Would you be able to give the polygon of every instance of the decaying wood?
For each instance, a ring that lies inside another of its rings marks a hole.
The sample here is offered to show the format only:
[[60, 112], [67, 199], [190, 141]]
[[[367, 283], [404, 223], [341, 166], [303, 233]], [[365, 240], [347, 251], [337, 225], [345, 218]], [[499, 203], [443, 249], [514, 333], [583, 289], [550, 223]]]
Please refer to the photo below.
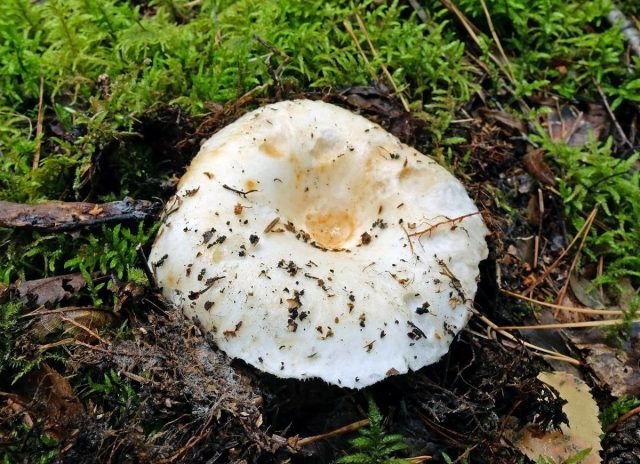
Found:
[[49, 231], [65, 231], [109, 223], [142, 220], [154, 215], [159, 208], [158, 204], [144, 200], [134, 200], [126, 197], [124, 200], [101, 204], [84, 202], [53, 202], [31, 205], [4, 201], [0, 201], [0, 227], [19, 229], [33, 229]]

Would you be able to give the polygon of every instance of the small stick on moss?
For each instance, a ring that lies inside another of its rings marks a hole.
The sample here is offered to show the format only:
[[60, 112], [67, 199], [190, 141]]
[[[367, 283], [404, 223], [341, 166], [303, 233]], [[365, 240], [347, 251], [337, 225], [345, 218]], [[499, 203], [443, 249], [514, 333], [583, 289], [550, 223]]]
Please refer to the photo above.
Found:
[[634, 148], [633, 143], [629, 140], [624, 131], [620, 125], [610, 105], [604, 92], [598, 83], [594, 80], [593, 82], [602, 100], [606, 110], [616, 129], [623, 142], [628, 146]]
[[[482, 42], [479, 37], [480, 31], [464, 14], [451, 0], [440, 0], [446, 8], [457, 17], [478, 47], [482, 48]], [[493, 53], [489, 52], [488, 54], [492, 61], [496, 64], [503, 74], [513, 84], [514, 82], [509, 72], [508, 73], [501, 61]]]
[[326, 433], [308, 437], [300, 439], [296, 439], [295, 437], [289, 439], [290, 446], [299, 448], [324, 439], [352, 432], [370, 424], [368, 419], [363, 419]]
[[151, 288], [154, 289], [158, 289], [157, 282], [153, 273], [149, 265], [148, 260], [141, 244], [139, 243], [136, 247], [136, 251], [142, 265], [142, 269], [148, 281]]
[[252, 38], [259, 43], [265, 48], [269, 50], [274, 54], [279, 55], [283, 59], [279, 66], [273, 71], [275, 81], [278, 83], [280, 82], [280, 76], [285, 66], [291, 62], [291, 57], [287, 54], [275, 46], [258, 35], [254, 34]]
[[32, 170], [35, 170], [39, 167], [41, 151], [41, 147], [43, 128], [43, 117], [44, 113], [43, 108], [44, 81], [44, 77], [41, 75], [40, 82], [38, 110], [36, 128], [36, 146], [34, 156], [32, 163]]

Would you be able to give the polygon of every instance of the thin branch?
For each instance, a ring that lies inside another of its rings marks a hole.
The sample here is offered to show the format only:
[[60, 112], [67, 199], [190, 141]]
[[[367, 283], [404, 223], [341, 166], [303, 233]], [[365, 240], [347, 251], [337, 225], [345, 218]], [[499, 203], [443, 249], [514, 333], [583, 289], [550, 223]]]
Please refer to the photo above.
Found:
[[67, 322], [84, 331], [107, 346], [112, 345], [109, 341], [101, 337], [94, 331], [82, 324], [72, 319], [62, 315], [61, 320]]
[[136, 251], [141, 262], [143, 272], [147, 278], [152, 289], [159, 289], [158, 285], [154, 275], [149, 265], [147, 257], [144, 251], [141, 242], [136, 247]]
[[500, 334], [511, 341], [522, 345], [526, 347], [552, 356], [557, 359], [577, 366], [581, 365], [580, 361], [574, 358], [527, 342], [516, 337], [512, 334], [505, 331], [475, 309], [471, 308], [472, 312], [476, 316], [492, 330]]
[[64, 203], [54, 202], [31, 205], [4, 201], [0, 201], [0, 227], [16, 229], [32, 229], [58, 232], [111, 223], [139, 220], [143, 220], [151, 216], [155, 215], [158, 205], [149, 201], [127, 198], [123, 200], [100, 204], [84, 202], [68, 202]]
[[486, 18], [488, 23], [491, 34], [494, 40], [504, 62], [505, 66], [505, 71], [507, 74], [507, 76], [511, 82], [515, 82], [515, 78], [511, 72], [511, 68], [509, 60], [504, 50], [494, 27], [493, 21], [486, 4], [485, 0], [480, 0]]
[[325, 439], [341, 435], [352, 432], [370, 424], [368, 419], [364, 419], [347, 425], [326, 433], [308, 437], [296, 440], [296, 438], [290, 439], [293, 447], [303, 447], [312, 443]]
[[619, 123], [615, 115], [610, 106], [606, 96], [598, 83], [594, 81], [594, 83], [600, 95], [606, 110], [616, 129], [619, 135], [625, 144], [634, 149], [634, 146], [628, 138]]

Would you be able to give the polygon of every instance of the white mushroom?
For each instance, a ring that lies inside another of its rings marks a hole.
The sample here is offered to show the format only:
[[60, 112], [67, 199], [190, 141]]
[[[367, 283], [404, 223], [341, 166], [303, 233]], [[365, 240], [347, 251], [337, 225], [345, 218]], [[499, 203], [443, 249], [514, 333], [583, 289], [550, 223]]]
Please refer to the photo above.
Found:
[[460, 182], [430, 158], [405, 145], [376, 124], [333, 105], [317, 101], [297, 100], [268, 105], [248, 114], [218, 132], [204, 144], [180, 182], [176, 196], [167, 205], [164, 219], [149, 260], [165, 296], [212, 333], [217, 345], [228, 354], [276, 376], [304, 379], [317, 377], [334, 384], [354, 388], [364, 387], [392, 375], [408, 372], [438, 361], [446, 352], [455, 334], [466, 324], [477, 286], [479, 262], [487, 256], [486, 231], [480, 214]]

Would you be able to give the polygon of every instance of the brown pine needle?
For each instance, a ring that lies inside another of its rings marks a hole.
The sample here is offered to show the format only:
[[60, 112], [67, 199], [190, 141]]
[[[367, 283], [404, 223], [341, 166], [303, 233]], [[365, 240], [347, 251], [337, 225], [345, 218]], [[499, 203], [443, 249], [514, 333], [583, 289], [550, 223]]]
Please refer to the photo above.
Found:
[[498, 36], [495, 30], [493, 22], [489, 11], [486, 4], [485, 0], [480, 0], [486, 18], [490, 29], [491, 34], [494, 40], [502, 58], [505, 66], [504, 70], [508, 77], [511, 82], [515, 82], [515, 78], [511, 72], [511, 68], [510, 63], [504, 50], [502, 46]]
[[36, 144], [34, 156], [32, 163], [32, 170], [36, 170], [39, 166], [41, 153], [41, 142], [43, 130], [43, 117], [44, 113], [43, 106], [44, 82], [44, 77], [41, 77], [40, 82], [39, 96], [38, 111], [36, 127]]
[[[385, 76], [390, 84], [393, 88], [395, 93], [401, 101], [406, 112], [410, 112], [410, 108], [407, 102], [385, 64], [380, 60], [380, 65]], [[360, 16], [356, 13], [356, 20], [360, 29], [364, 35], [367, 42], [369, 46], [371, 52], [376, 59], [380, 58], [371, 40], [365, 25]]]
[[590, 227], [590, 225], [594, 220], [597, 213], [597, 207], [592, 210], [587, 219], [568, 246], [567, 246], [556, 260], [546, 269], [544, 273], [535, 280], [527, 289], [528, 292], [532, 292], [558, 265], [565, 256], [582, 235], [587, 227]]
[[93, 337], [101, 342], [106, 345], [111, 345], [111, 343], [105, 339], [101, 337], [94, 331], [82, 324], [72, 319], [62, 315], [61, 320], [67, 322], [84, 331]]
[[[533, 325], [517, 326], [504, 326], [498, 327], [498, 330], [508, 331], [509, 330], [536, 330], [559, 329], [565, 329], [582, 328], [606, 326], [623, 324], [625, 321], [622, 319], [615, 319], [611, 320], [588, 321], [578, 322]], [[631, 323], [639, 323], [640, 319], [632, 320]]]
[[585, 227], [579, 247], [567, 273], [567, 278], [561, 290], [558, 294], [556, 298], [556, 303], [561, 303], [565, 296], [569, 286], [570, 282], [570, 277], [572, 274], [588, 237], [589, 232], [596, 216], [591, 214], [585, 223]]
[[544, 348], [527, 342], [516, 337], [512, 334], [505, 331], [475, 309], [471, 308], [473, 313], [492, 330], [498, 333], [514, 343], [520, 344], [526, 347], [544, 354], [552, 357], [555, 359], [569, 363], [577, 366], [581, 365], [580, 361], [569, 356]]
[[345, 20], [343, 22], [344, 27], [354, 43], [359, 53], [365, 62], [368, 71], [372, 79], [376, 81], [377, 77], [369, 60], [361, 47], [349, 21]]
[[428, 461], [433, 459], [432, 456], [426, 455], [420, 455], [422, 456], [417, 456], [406, 458], [404, 459], [407, 461], [412, 463], [419, 464], [423, 462]]
[[328, 438], [352, 432], [362, 427], [369, 425], [369, 419], [364, 419], [359, 421], [352, 423], [334, 430], [326, 433], [308, 437], [300, 439], [296, 441], [293, 441], [295, 447], [302, 447], [315, 442]]
[[599, 315], [623, 315], [625, 311], [619, 310], [608, 310], [606, 309], [602, 310], [590, 308], [578, 308], [540, 301], [534, 299], [505, 289], [501, 289], [502, 292], [510, 296], [538, 305], [558, 310], [568, 311], [577, 313]]
[[[482, 43], [478, 35], [482, 33], [478, 29], [451, 0], [440, 0], [449, 11], [455, 15], [462, 24], [478, 47], [482, 47]], [[512, 83], [514, 83], [513, 79], [501, 61], [493, 53], [489, 52], [488, 55], [491, 59], [498, 67], [505, 77]]]

